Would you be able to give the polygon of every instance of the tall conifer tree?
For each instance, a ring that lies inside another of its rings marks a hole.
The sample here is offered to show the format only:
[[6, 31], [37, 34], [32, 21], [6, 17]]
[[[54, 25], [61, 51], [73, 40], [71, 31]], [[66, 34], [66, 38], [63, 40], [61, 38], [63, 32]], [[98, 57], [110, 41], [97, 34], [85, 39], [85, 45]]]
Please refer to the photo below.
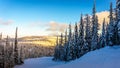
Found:
[[83, 53], [82, 49], [84, 45], [84, 26], [83, 17], [81, 13], [81, 17], [79, 27], [79, 37], [78, 41], [79, 39], [78, 48], [78, 58], [83, 54], [82, 51]]

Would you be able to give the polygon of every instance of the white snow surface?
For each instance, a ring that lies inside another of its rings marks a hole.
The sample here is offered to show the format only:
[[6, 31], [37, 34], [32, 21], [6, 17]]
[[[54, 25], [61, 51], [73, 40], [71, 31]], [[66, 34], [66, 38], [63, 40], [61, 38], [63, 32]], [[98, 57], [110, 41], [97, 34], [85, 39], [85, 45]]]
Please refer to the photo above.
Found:
[[108, 47], [107, 45], [107, 47], [97, 50], [89, 52], [80, 58], [70, 62], [65, 62], [55, 61], [57, 62], [52, 61], [52, 58], [54, 57], [45, 57], [39, 58], [27, 59], [23, 62], [26, 62], [22, 65], [18, 65], [13, 68], [120, 68], [120, 46]]

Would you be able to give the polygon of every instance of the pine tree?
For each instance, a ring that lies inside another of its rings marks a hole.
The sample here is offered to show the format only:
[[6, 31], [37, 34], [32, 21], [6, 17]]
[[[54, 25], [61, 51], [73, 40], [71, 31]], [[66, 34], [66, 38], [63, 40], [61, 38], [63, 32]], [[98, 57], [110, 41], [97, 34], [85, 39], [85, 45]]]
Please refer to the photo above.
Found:
[[6, 43], [3, 47], [3, 68], [6, 68]]
[[65, 35], [65, 43], [69, 42], [68, 41], [67, 29], [66, 28]]
[[10, 67], [14, 67], [15, 63], [14, 62], [14, 43], [12, 41], [11, 46], [11, 51], [12, 49], [11, 54], [11, 64], [12, 66]]
[[65, 32], [65, 37], [64, 50], [64, 60], [67, 61], [67, 57], [68, 49], [68, 40], [67, 29]]
[[0, 40], [2, 40], [2, 32], [0, 35]]
[[17, 32], [18, 28], [16, 28], [15, 37], [15, 41], [14, 46], [15, 44], [14, 51], [14, 58], [15, 64], [19, 64], [19, 60], [18, 53], [18, 43], [17, 36]]
[[73, 50], [75, 54], [73, 54], [77, 56], [75, 57], [74, 55], [74, 59], [79, 58], [79, 54], [80, 54], [79, 50], [78, 37], [78, 30], [77, 23], [75, 23], [74, 36], [74, 46], [72, 45], [74, 47], [71, 47], [75, 50]]
[[63, 34], [61, 32], [61, 36], [59, 46], [60, 56], [60, 60], [64, 60], [64, 53], [63, 40]]
[[95, 22], [96, 16], [96, 6], [95, 2], [94, 2], [92, 15], [92, 26], [91, 24], [92, 28], [92, 37], [94, 34], [95, 23], [96, 21]]
[[69, 24], [69, 29], [68, 40], [67, 53], [66, 57], [67, 55], [67, 59], [66, 60], [68, 61], [72, 59], [72, 52], [71, 54], [72, 50], [71, 47], [72, 49], [72, 38], [71, 40], [72, 36], [72, 31], [71, 24]]
[[72, 28], [70, 23], [69, 26], [69, 30], [68, 41], [70, 41], [72, 36]]
[[99, 47], [103, 47], [106, 46], [106, 40], [105, 27], [105, 17], [103, 22], [102, 29], [102, 34], [101, 38], [100, 43], [101, 46]]
[[98, 46], [97, 47], [98, 43], [98, 30], [99, 30], [98, 17], [96, 15], [96, 6], [94, 1], [93, 11], [92, 20], [92, 37], [91, 46], [91, 50], [95, 50]]
[[23, 60], [23, 46], [21, 44], [20, 51], [20, 62], [21, 64], [24, 63]]
[[[116, 0], [116, 4], [115, 13], [115, 21], [119, 20], [118, 19], [117, 14], [118, 16], [118, 9], [117, 11], [118, 5], [117, 6], [118, 0]], [[116, 23], [115, 22], [115, 24], [116, 24]]]
[[[3, 59], [5, 59], [4, 55], [5, 57], [4, 53], [5, 53], [4, 49], [4, 45], [0, 44], [0, 66], [1, 68], [5, 68], [4, 65], [5, 60]], [[1, 42], [1, 41], [0, 40], [0, 42]]]
[[97, 47], [100, 47], [98, 46], [99, 38], [99, 33], [98, 32], [100, 28], [99, 27], [100, 24], [98, 22], [98, 16], [96, 16], [96, 33], [95, 31], [96, 35]]
[[75, 37], [75, 33], [73, 31], [71, 39], [71, 45], [70, 49], [71, 57], [72, 59], [70, 60], [75, 60], [77, 57], [77, 51], [78, 53], [77, 49], [79, 49], [75, 47], [78, 47], [78, 43], [76, 46], [75, 40], [76, 42]]
[[58, 40], [59, 42], [58, 37], [57, 35], [56, 46], [56, 53], [55, 51], [56, 58], [55, 56], [56, 60], [60, 59], [58, 57], [60, 56], [59, 45], [59, 44]]
[[10, 64], [9, 62], [10, 60], [9, 61], [10, 57], [10, 54], [9, 56], [10, 48], [9, 50], [10, 46], [8, 36], [7, 36], [5, 44], [6, 48], [5, 46], [5, 54], [4, 58], [5, 56], [4, 67], [7, 68], [8, 68]]
[[91, 50], [95, 49], [96, 44], [95, 46], [94, 42], [95, 43], [94, 39], [95, 41], [94, 37], [95, 38], [94, 36], [96, 35], [94, 35], [95, 31], [95, 24], [96, 20], [95, 22], [96, 17], [95, 19], [96, 15], [96, 6], [94, 1], [93, 11], [92, 20], [92, 37], [91, 46]]
[[117, 17], [118, 21], [120, 21], [120, 0], [117, 0], [116, 3]]
[[79, 58], [82, 54], [83, 56], [83, 52], [82, 49], [84, 45], [84, 24], [82, 15], [81, 13], [81, 17], [79, 27], [79, 40], [78, 47], [78, 51], [77, 56], [78, 54], [77, 58]]
[[113, 16], [113, 12], [112, 3], [110, 3], [110, 13], [109, 17], [110, 19], [108, 29], [109, 29], [108, 32], [109, 33], [108, 38], [109, 40], [108, 45], [112, 46], [113, 44], [114, 39], [113, 41], [114, 28], [114, 23]]
[[58, 36], [57, 36], [55, 49], [54, 52], [54, 56], [53, 60], [56, 60], [54, 61], [58, 60], [59, 53], [58, 50], [59, 45], [58, 40]]
[[14, 51], [14, 60], [16, 65], [22, 64], [23, 62], [20, 58], [22, 57], [19, 56], [18, 49], [18, 41], [17, 36], [18, 28], [16, 28], [15, 37], [15, 41], [14, 46], [15, 44]]
[[99, 48], [98, 43], [99, 38], [98, 34], [99, 26], [98, 21], [98, 17], [96, 15], [95, 19], [95, 23], [93, 25], [93, 31], [92, 29], [93, 32], [91, 45], [91, 50], [95, 50], [95, 49]]
[[120, 39], [120, 0], [117, 2], [118, 10], [118, 26], [117, 27], [118, 29], [117, 30], [119, 39], [118, 37], [118, 43], [120, 46], [120, 41], [119, 43]]
[[90, 51], [91, 47], [91, 27], [90, 22], [90, 18], [87, 13], [86, 17], [86, 21], [85, 34], [85, 44], [87, 49], [88, 47], [88, 51]]
[[116, 16], [116, 20], [115, 31], [114, 35], [115, 35], [116, 44], [119, 45], [120, 43], [120, 0], [117, 0], [116, 3], [116, 11], [117, 9]]
[[107, 22], [106, 27], [106, 45], [108, 45], [109, 41], [109, 35], [108, 31], [109, 29], [108, 28], [109, 26]]

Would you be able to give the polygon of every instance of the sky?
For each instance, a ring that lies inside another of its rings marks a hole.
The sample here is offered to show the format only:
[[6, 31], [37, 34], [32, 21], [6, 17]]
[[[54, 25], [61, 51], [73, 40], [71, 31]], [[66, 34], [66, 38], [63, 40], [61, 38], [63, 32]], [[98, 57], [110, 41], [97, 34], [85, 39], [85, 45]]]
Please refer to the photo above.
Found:
[[[8, 35], [14, 38], [15, 28], [18, 27], [18, 35], [19, 37], [26, 36], [35, 36], [48, 35], [52, 35], [57, 34], [64, 31], [67, 27], [68, 24], [70, 23], [74, 24], [75, 22], [79, 22], [81, 13], [84, 14], [92, 14], [92, 9], [94, 1], [95, 0], [0, 0], [0, 32], [2, 32], [4, 36]], [[117, 0], [96, 0], [96, 7], [97, 13], [100, 13], [105, 11], [109, 11], [109, 6], [110, 2], [113, 2], [113, 6], [115, 9], [115, 1]]]

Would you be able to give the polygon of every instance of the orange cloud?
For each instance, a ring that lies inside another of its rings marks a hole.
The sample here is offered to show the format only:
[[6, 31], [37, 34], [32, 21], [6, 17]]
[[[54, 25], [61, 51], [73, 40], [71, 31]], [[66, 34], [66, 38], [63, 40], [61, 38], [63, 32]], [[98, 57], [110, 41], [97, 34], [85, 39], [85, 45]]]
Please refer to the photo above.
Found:
[[53, 21], [51, 21], [47, 26], [49, 27], [45, 30], [48, 31], [52, 32], [50, 33], [56, 35], [64, 32], [65, 30], [68, 26], [68, 25], [64, 23], [60, 23]]
[[105, 17], [106, 24], [107, 23], [109, 22], [109, 11], [103, 11], [95, 14], [98, 16], [98, 21], [101, 26]]

